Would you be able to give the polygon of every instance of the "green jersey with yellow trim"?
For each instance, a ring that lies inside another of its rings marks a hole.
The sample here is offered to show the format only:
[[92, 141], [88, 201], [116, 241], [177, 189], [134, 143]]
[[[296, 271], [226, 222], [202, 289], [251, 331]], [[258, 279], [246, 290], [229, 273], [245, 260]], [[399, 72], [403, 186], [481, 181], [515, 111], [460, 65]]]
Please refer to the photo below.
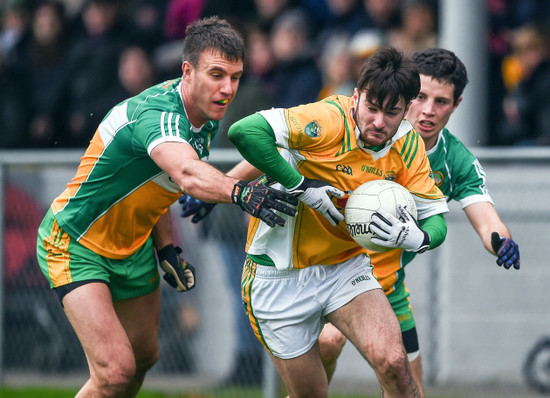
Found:
[[74, 239], [96, 253], [114, 259], [126, 258], [145, 243], [158, 219], [181, 194], [180, 190], [149, 156], [156, 146], [165, 142], [179, 142], [191, 145], [200, 158], [208, 157], [210, 142], [218, 130], [218, 121], [210, 121], [201, 127], [193, 127], [187, 117], [181, 95], [181, 79], [176, 79], [153, 86], [140, 94], [116, 105], [103, 119], [82, 158], [76, 174], [63, 193], [54, 200], [51, 207], [58, 224]]

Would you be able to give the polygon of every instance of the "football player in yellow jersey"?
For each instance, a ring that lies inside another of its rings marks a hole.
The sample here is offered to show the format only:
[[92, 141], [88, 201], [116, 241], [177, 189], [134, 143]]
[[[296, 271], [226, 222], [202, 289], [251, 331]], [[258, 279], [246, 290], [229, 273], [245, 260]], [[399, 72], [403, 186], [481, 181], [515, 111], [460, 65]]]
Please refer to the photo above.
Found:
[[246, 247], [247, 258], [243, 272], [242, 293], [247, 313], [257, 337], [268, 351], [291, 397], [322, 397], [328, 395], [328, 381], [319, 350], [318, 338], [325, 322], [330, 322], [352, 342], [375, 370], [385, 396], [420, 396], [403, 345], [399, 324], [379, 284], [374, 277], [366, 250], [355, 243], [344, 226], [342, 213], [347, 193], [370, 179], [391, 179], [406, 187], [414, 196], [418, 205], [418, 222], [401, 208], [402, 217], [398, 219], [381, 210], [371, 221], [371, 227], [379, 228], [382, 245], [419, 253], [442, 244], [446, 234], [446, 224], [442, 215], [448, 211], [444, 196], [430, 177], [430, 167], [422, 140], [404, 118], [411, 100], [419, 93], [420, 79], [414, 62], [393, 48], [382, 48], [367, 60], [361, 71], [353, 97], [333, 96], [318, 102], [285, 109], [271, 109], [251, 115], [235, 123], [229, 130], [229, 137], [248, 162], [277, 182], [301, 201], [295, 218], [283, 216], [287, 222], [283, 228], [270, 229], [260, 220], [252, 218]]
[[[413, 58], [419, 68], [421, 87], [419, 94], [412, 102], [408, 112], [407, 117], [421, 136], [427, 149], [433, 176], [438, 186], [445, 195], [448, 201], [455, 200], [459, 202], [486, 249], [497, 257], [496, 263], [506, 269], [520, 269], [520, 259], [519, 246], [511, 237], [510, 232], [497, 213], [486, 185], [486, 175], [480, 163], [464, 144], [445, 127], [450, 117], [462, 100], [462, 93], [468, 81], [466, 68], [459, 58], [451, 51], [440, 48], [432, 48], [414, 54]], [[382, 286], [400, 322], [404, 343], [417, 384], [423, 394], [422, 375], [422, 363], [413, 313], [408, 298], [409, 293], [405, 286], [405, 268], [414, 258], [414, 253], [393, 250], [388, 252], [370, 253], [374, 268], [374, 273]], [[337, 359], [345, 342], [345, 337], [331, 325], [326, 325], [320, 337], [320, 344], [325, 366], [330, 378], [335, 369]]]

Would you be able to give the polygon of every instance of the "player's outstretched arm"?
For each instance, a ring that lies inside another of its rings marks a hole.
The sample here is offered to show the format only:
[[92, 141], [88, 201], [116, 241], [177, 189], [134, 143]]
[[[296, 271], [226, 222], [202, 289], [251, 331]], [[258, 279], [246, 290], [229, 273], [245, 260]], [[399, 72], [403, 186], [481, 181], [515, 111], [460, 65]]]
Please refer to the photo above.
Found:
[[465, 207], [464, 210], [470, 222], [480, 237], [486, 250], [497, 256], [496, 263], [506, 269], [512, 268], [520, 269], [520, 256], [519, 247], [517, 243], [511, 239], [511, 235], [507, 227], [502, 221], [492, 203], [488, 202], [478, 202]]
[[291, 194], [297, 197], [308, 206], [322, 214], [333, 226], [344, 219], [343, 215], [338, 211], [332, 202], [330, 196], [342, 197], [344, 193], [339, 189], [323, 181], [310, 179], [303, 176], [288, 163], [280, 154], [277, 148], [274, 131], [269, 123], [260, 114], [253, 114], [233, 124], [228, 133], [229, 137], [246, 160], [252, 165], [267, 174], [287, 188]]
[[[273, 181], [263, 176], [251, 182], [242, 180], [235, 184], [232, 195], [233, 203], [239, 205], [243, 210], [252, 215], [259, 218], [271, 227], [276, 225], [284, 226], [285, 220], [272, 210], [278, 210], [287, 215], [294, 216], [296, 212], [295, 205], [299, 202], [294, 196], [272, 188], [268, 185]], [[192, 197], [186, 194], [182, 194], [178, 201], [182, 206], [181, 217], [187, 217], [193, 215], [191, 222], [197, 223], [207, 216], [213, 208], [216, 203], [208, 203]]]
[[276, 225], [285, 226], [285, 219], [275, 213], [274, 209], [290, 216], [294, 216], [297, 212], [295, 207], [298, 203], [298, 199], [294, 196], [288, 193], [275, 189], [270, 186], [273, 182], [273, 180], [264, 175], [252, 181], [241, 180], [235, 184], [231, 195], [233, 203], [241, 207], [241, 209], [253, 216], [259, 218], [271, 227]]
[[167, 142], [159, 145], [151, 151], [151, 157], [170, 177], [180, 188], [182, 192], [207, 202], [221, 202], [237, 204], [245, 211], [255, 217], [259, 218], [270, 226], [279, 225], [284, 225], [284, 219], [275, 213], [274, 209], [292, 216], [296, 213], [294, 206], [299, 202], [295, 197], [285, 192], [270, 187], [265, 178], [260, 178], [253, 181], [240, 180], [226, 175], [207, 163], [199, 159], [196, 153], [190, 145], [182, 143]]

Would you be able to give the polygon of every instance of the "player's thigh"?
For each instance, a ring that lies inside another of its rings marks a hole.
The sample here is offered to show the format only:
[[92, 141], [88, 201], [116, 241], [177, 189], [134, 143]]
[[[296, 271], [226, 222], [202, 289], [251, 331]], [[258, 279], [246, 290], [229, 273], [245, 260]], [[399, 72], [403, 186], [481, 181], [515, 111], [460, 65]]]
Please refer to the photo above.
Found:
[[337, 327], [360, 351], [365, 356], [370, 359], [374, 356], [383, 355], [384, 351], [402, 348], [401, 333], [398, 322], [388, 301], [385, 295], [381, 289], [366, 291], [347, 304], [327, 316], [327, 319]]
[[134, 360], [131, 344], [125, 331], [115, 311], [108, 286], [102, 282], [95, 282], [82, 285], [66, 294], [63, 300], [64, 308], [66, 314], [81, 343], [92, 368], [97, 370], [110, 364], [117, 364], [123, 367], [128, 366], [133, 366]]
[[160, 286], [154, 291], [144, 296], [123, 300], [116, 301], [114, 304], [117, 315], [129, 339], [136, 357], [136, 362], [155, 362], [159, 355], [158, 336], [158, 332], [160, 324], [161, 302]]
[[330, 360], [335, 359], [339, 356], [347, 340], [343, 334], [331, 323], [326, 323], [323, 328], [319, 337], [319, 346], [322, 358]]

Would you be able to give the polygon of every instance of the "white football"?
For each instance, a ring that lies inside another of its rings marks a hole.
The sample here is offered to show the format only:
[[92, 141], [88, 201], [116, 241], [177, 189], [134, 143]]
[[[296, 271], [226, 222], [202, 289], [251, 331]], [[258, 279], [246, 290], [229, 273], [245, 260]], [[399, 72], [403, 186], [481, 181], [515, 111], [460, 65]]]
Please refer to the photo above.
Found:
[[392, 249], [377, 245], [371, 242], [373, 235], [369, 228], [372, 214], [382, 207], [398, 218], [396, 211], [396, 205], [401, 204], [416, 220], [417, 214], [415, 200], [408, 190], [399, 184], [389, 180], [372, 180], [361, 185], [353, 191], [348, 200], [345, 209], [345, 222], [348, 230], [352, 238], [361, 246], [370, 250], [379, 252], [391, 250]]

